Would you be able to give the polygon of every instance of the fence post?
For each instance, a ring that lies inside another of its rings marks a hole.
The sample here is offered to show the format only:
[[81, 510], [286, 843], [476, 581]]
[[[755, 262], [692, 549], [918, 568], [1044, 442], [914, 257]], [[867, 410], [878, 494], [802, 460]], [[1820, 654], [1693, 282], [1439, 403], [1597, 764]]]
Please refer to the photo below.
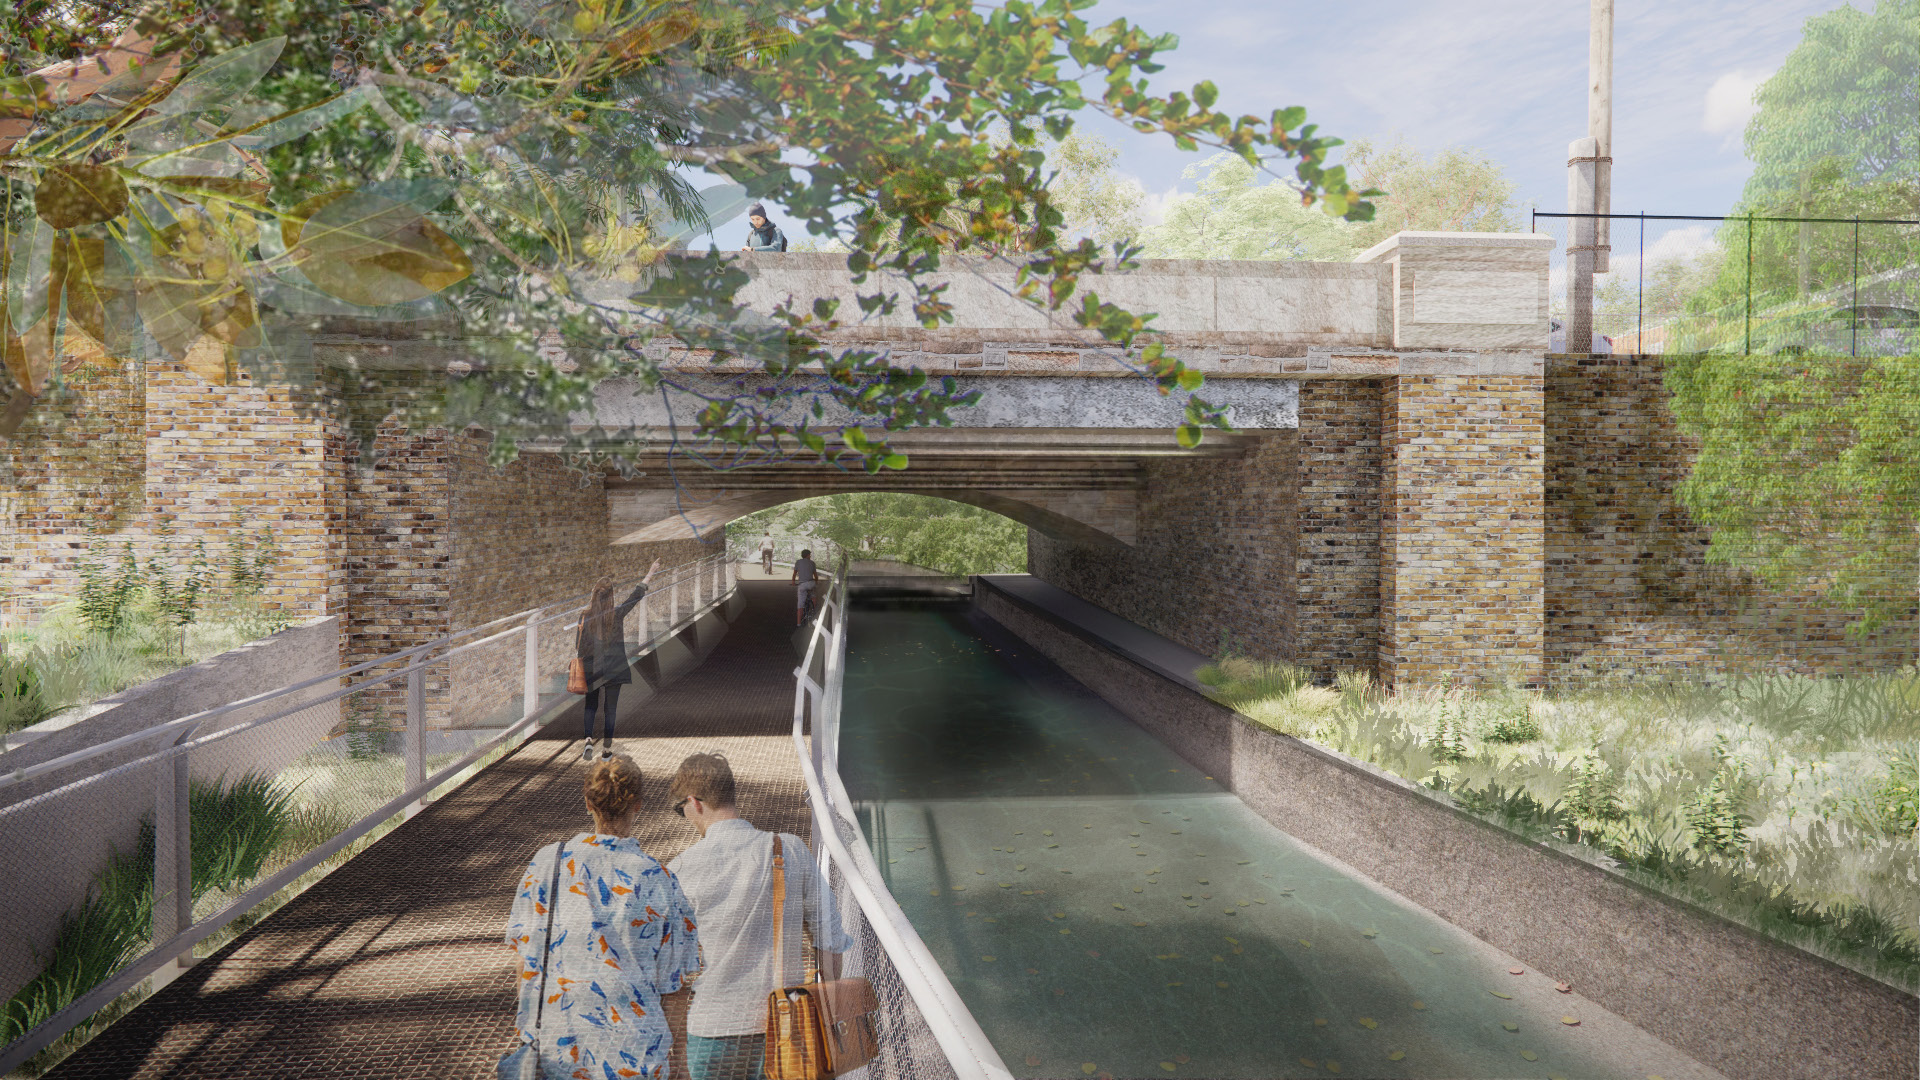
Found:
[[539, 672], [539, 620], [542, 609], [536, 608], [529, 613], [526, 629], [525, 654], [525, 667], [523, 687], [523, 717], [532, 716], [538, 711], [540, 699]]
[[[404, 752], [405, 790], [412, 790], [424, 781], [424, 683], [425, 665], [421, 663], [409, 670], [407, 684], [407, 717]], [[410, 818], [424, 806], [424, 796], [407, 806], [406, 815]]]
[[[153, 939], [156, 945], [163, 943], [192, 926], [190, 786], [190, 765], [188, 751], [182, 750], [159, 764], [156, 788], [155, 815], [155, 868], [152, 919]], [[195, 724], [174, 740], [176, 748], [186, 742], [198, 728]], [[176, 959], [170, 975], [184, 966], [178, 959], [191, 960], [190, 955]]]
[[670, 609], [668, 625], [669, 633], [679, 623], [680, 594], [680, 575], [676, 574], [671, 584]]

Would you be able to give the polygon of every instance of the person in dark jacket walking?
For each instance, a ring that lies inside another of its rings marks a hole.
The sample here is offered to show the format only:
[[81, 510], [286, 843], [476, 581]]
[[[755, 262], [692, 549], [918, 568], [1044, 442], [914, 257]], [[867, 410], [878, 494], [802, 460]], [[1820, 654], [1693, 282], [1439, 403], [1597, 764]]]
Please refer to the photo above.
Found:
[[783, 252], [787, 251], [787, 239], [782, 231], [768, 219], [764, 206], [760, 203], [755, 203], [747, 210], [751, 227], [747, 244], [742, 251], [772, 251]]
[[631, 683], [631, 658], [627, 651], [624, 620], [645, 595], [651, 580], [660, 567], [660, 561], [655, 559], [641, 582], [626, 600], [617, 605], [613, 603], [613, 582], [603, 578], [594, 587], [589, 604], [580, 621], [576, 639], [576, 654], [583, 664], [589, 688], [584, 695], [584, 738], [582, 761], [593, 761], [593, 722], [596, 709], [604, 703], [603, 741], [600, 758], [607, 761], [613, 757], [611, 746], [620, 687]]

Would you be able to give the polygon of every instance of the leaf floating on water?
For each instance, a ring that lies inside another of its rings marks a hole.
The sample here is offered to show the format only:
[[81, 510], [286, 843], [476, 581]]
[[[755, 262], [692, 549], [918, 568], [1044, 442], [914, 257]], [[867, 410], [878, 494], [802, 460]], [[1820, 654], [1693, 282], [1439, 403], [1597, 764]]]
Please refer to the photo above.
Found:
[[1144, 922], [1135, 922], [1131, 925], [1138, 928], [1146, 927], [1148, 924]]
[[1216, 987], [1224, 989], [1228, 987], [1228, 982], [1224, 981], [1216, 981]]
[[1370, 929], [1372, 928], [1362, 931], [1363, 937], [1371, 939], [1377, 937], [1378, 933], [1377, 929]]
[[1151, 823], [1143, 819], [1135, 819], [1141, 824], [1149, 824]]
[[1070, 929], [1062, 928], [1058, 932], [1063, 935], [1069, 934], [1072, 932]]
[[1066, 913], [1057, 911], [1052, 913], [1053, 917], [1058, 918], [1066, 918]]
[[1491, 991], [1490, 989], [1489, 993], [1498, 998], [1505, 1000], [1511, 1000], [1511, 995], [1498, 991]]
[[1065, 996], [1066, 992], [1064, 989], [1058, 988], [1054, 988], [1052, 991], [1055, 996]]
[[1084, 1074], [1091, 1075], [1096, 1072], [1098, 1068], [1096, 1064], [1092, 1062], [1085, 1062], [1081, 1064], [1081, 1069]]
[[1022, 890], [1022, 895], [1035, 895], [1035, 890]]
[[1126, 910], [1125, 906], [1119, 903], [1115, 903], [1111, 906], [1117, 910]]
[[1324, 1027], [1328, 1026], [1328, 1021], [1324, 1018], [1316, 1017], [1313, 1022], [1314, 1026], [1319, 1027]]
[[1266, 900], [1257, 898], [1254, 902], [1258, 904], [1264, 905], [1268, 902]]
[[1203, 885], [1209, 884], [1209, 879], [1197, 879], [1197, 883]]
[[1567, 982], [1561, 981], [1555, 983], [1555, 989], [1564, 994], [1568, 994], [1572, 992], [1572, 987]]
[[1378, 1022], [1372, 1018], [1366, 1017], [1360, 1017], [1356, 1022], [1360, 1025], [1369, 1030], [1377, 1029]]
[[1519, 967], [1508, 968], [1510, 975], [1524, 975], [1525, 973], [1524, 969]]
[[1416, 1000], [1411, 1003], [1411, 1008], [1417, 1011], [1424, 1011], [1427, 1007], [1426, 1003], [1420, 1000]]
[[889, 864], [894, 864], [900, 861], [896, 858], [891, 858], [888, 860]]
[[1241, 944], [1234, 938], [1229, 936], [1224, 938], [1228, 943], [1236, 945]]
[[1313, 947], [1311, 942], [1305, 939], [1296, 939], [1301, 946], [1309, 949]]
[[1445, 950], [1435, 947], [1429, 947], [1428, 951], [1433, 954], [1438, 955], [1443, 954]]
[[1538, 1055], [1534, 1051], [1528, 1050], [1522, 1050], [1519, 1055], [1525, 1060], [1532, 1062], [1538, 1060]]
[[1131, 831], [1133, 832], [1129, 832], [1129, 836], [1134, 837], [1138, 837], [1142, 834], [1136, 831]]
[[1337, 1060], [1329, 1059], [1324, 1065], [1329, 1072], [1337, 1074], [1341, 1072], [1341, 1066]]
[[1143, 889], [1136, 887], [1132, 889], [1132, 892], [1138, 894], [1143, 893]]
[[1579, 1026], [1580, 1022], [1575, 1016], [1568, 1015], [1562, 1017], [1560, 1022], [1564, 1025], [1571, 1026]]
[[992, 955], [982, 955], [980, 959], [985, 962], [996, 962], [996, 957]]
[[1020, 864], [1016, 866], [1016, 871], [1023, 871], [1027, 869], [1026, 865]]
[[1506, 1022], [1501, 1025], [1507, 1032], [1516, 1032], [1520, 1029], [1517, 1024], [1510, 1022]]
[[1182, 1054], [1175, 1056], [1174, 1060], [1181, 1064], [1188, 1064], [1192, 1059], [1186, 1055]]
[[1306, 1057], [1302, 1057], [1298, 1059], [1301, 1065], [1310, 1069], [1317, 1069], [1319, 1066], [1315, 1060]]
[[1236, 862], [1236, 865], [1251, 865], [1251, 860], [1242, 860]]
[[[1046, 836], [1050, 836], [1054, 835], [1052, 830], [1043, 830], [1042, 835]], [[1088, 1071], [1092, 1071], [1090, 1068]]]
[[1404, 1059], [1406, 1055], [1405, 1051], [1397, 1050], [1387, 1055], [1389, 1061], [1399, 1061]]
[[1185, 905], [1190, 908], [1197, 908], [1199, 905], [1195, 902], [1189, 902]]
[[1173, 1061], [1162, 1061], [1158, 1064], [1164, 1071], [1171, 1072], [1176, 1071], [1177, 1067]]
[[1012, 889], [1012, 883], [1001, 882], [997, 883], [998, 887], [1005, 889]]
[[1055, 849], [1059, 847], [1059, 844], [1051, 844], [1045, 845], [1049, 849]]
[[1026, 971], [1029, 974], [1039, 974], [1039, 970], [1032, 968], [1027, 968]]
[[984, 876], [986, 873], [986, 871], [982, 869], [975, 869], [975, 874]]
[[941, 892], [937, 889], [933, 889], [929, 891], [929, 896], [939, 896]]
[[1170, 834], [1173, 835], [1182, 835], [1182, 830], [1172, 830]]
[[1024, 1060], [1027, 1065], [1031, 1067], [1037, 1067], [1042, 1063], [1042, 1059], [1035, 1055], [1027, 1055]]
[[1223, 909], [1223, 913], [1230, 916], [1236, 915], [1237, 913], [1235, 909]]

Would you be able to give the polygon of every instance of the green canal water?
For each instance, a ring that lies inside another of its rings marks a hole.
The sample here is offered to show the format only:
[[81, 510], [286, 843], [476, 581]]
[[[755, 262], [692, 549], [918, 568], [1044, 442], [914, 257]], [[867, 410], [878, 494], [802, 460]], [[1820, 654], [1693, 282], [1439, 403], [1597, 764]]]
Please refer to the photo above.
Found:
[[1563, 1024], [1564, 999], [1511, 974], [1497, 953], [1434, 915], [1349, 874], [1263, 821], [1233, 796], [1003, 631], [955, 606], [860, 608], [852, 614], [840, 770], [890, 888], [1011, 1070], [1019, 1077], [1606, 1077], [1630, 1075], [1598, 1031]]

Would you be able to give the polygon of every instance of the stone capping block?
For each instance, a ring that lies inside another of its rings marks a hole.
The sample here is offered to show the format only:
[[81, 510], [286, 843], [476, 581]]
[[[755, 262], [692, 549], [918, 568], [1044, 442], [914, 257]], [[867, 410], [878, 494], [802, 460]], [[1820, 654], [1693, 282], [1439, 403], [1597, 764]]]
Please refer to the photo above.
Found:
[[1574, 854], [1522, 838], [1455, 808], [1446, 798], [1343, 754], [1264, 729], [1124, 650], [975, 577], [975, 604], [1208, 775], [1227, 779], [1229, 788], [1267, 821], [1527, 964], [1573, 984], [1583, 995], [1728, 1076], [1772, 1080], [1816, 1076], [1909, 1080], [1920, 1070], [1914, 1033], [1920, 1026], [1920, 999], [1801, 949], [1775, 942], [1722, 917], [1674, 899]]

